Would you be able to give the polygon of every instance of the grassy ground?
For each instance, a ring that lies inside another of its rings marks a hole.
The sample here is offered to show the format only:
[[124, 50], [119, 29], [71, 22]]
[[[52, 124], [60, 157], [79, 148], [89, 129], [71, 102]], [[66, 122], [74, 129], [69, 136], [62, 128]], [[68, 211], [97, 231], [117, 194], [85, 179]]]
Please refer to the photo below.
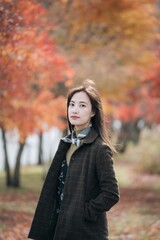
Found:
[[[159, 209], [160, 197], [160, 176], [144, 174], [137, 170], [137, 161], [133, 161], [137, 157], [138, 151], [135, 151], [137, 147], [130, 145], [126, 153], [115, 157], [115, 165], [116, 173], [120, 186], [121, 198], [120, 202], [107, 213], [109, 222], [110, 240], [160, 240], [160, 213]], [[0, 172], [0, 240], [26, 240], [28, 232], [38, 198], [42, 183], [44, 172], [40, 167], [26, 167], [22, 169], [22, 188], [16, 190], [4, 188], [4, 175]]]

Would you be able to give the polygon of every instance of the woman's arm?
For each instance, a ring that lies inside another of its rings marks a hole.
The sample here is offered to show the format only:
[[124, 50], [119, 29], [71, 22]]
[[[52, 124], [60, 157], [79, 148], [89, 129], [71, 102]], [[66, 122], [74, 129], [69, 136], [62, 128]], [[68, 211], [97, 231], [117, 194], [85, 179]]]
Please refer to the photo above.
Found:
[[119, 190], [117, 180], [115, 176], [115, 171], [114, 171], [112, 154], [110, 148], [106, 145], [102, 145], [102, 146], [97, 153], [96, 159], [96, 163], [97, 173], [99, 185], [100, 192], [96, 198], [92, 199], [87, 203], [85, 205], [85, 218], [86, 220], [95, 221], [100, 213], [107, 211], [114, 205], [119, 201]]

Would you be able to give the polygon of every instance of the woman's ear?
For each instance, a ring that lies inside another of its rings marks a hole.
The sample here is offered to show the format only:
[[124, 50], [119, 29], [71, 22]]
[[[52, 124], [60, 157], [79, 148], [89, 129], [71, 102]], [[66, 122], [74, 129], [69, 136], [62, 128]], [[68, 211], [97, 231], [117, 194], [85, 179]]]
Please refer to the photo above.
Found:
[[95, 114], [95, 112], [93, 110], [91, 116], [92, 118]]

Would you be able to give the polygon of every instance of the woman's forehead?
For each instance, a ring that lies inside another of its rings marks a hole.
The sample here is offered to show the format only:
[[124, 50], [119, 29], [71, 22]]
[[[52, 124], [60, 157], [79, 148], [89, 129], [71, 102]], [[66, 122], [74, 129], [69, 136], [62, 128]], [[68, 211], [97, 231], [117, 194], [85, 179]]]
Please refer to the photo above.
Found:
[[79, 101], [84, 102], [88, 102], [89, 101], [90, 103], [90, 100], [88, 96], [85, 92], [81, 91], [82, 92], [77, 92], [72, 96], [71, 101], [75, 101], [78, 102], [76, 101], [81, 102]]

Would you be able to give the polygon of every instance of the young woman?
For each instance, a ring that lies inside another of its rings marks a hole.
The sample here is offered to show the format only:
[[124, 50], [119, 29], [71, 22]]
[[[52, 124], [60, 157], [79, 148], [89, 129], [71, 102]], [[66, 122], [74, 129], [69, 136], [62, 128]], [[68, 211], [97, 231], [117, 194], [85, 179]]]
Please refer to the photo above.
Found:
[[112, 152], [114, 150], [110, 143], [109, 138], [106, 132], [101, 102], [98, 92], [90, 81], [86, 80], [83, 86], [72, 89], [68, 95], [67, 104], [67, 117], [70, 133], [69, 135], [61, 139], [56, 153], [45, 180], [30, 231], [29, 238], [37, 240], [109, 240], [106, 212], [119, 201], [119, 193], [118, 186], [113, 166]]

